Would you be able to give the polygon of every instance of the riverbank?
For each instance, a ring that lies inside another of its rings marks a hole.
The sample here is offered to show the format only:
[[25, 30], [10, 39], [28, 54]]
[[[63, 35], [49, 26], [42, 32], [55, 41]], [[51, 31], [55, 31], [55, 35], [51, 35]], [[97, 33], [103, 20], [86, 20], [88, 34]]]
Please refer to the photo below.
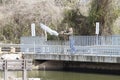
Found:
[[75, 61], [77, 62], [73, 61], [75, 62], [71, 61], [49, 61], [41, 60], [37, 60], [33, 62], [34, 64], [34, 68], [32, 69], [39, 70], [45, 70], [60, 71], [70, 71], [81, 72], [94, 73], [98, 73], [113, 74], [118, 74], [119, 76], [120, 72], [120, 64], [112, 63], [95, 63], [91, 62], [93, 63], [89, 62], [79, 62]]

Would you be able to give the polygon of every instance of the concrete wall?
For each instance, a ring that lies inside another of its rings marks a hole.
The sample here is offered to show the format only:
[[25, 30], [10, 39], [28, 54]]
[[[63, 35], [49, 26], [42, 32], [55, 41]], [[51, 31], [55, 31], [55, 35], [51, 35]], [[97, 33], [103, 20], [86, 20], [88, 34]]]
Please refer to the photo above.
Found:
[[35, 69], [46, 70], [54, 70], [59, 71], [57, 70], [66, 71], [70, 71], [85, 72], [90, 72], [95, 73], [93, 72], [106, 73], [115, 73], [113, 74], [117, 73], [115, 74], [120, 74], [120, 64], [112, 63], [98, 63], [84, 62], [70, 61], [46, 61], [38, 60], [34, 62], [34, 64], [38, 64], [34, 66], [39, 66]]
[[24, 54], [24, 55], [26, 59], [30, 59], [45, 60], [52, 60], [67, 61], [73, 61], [88, 62], [95, 62], [102, 63], [100, 62], [105, 63], [120, 63], [120, 56], [116, 55], [118, 56], [113, 55], [115, 56], [109, 55], [104, 56], [106, 55], [96, 55], [88, 54], [86, 55], [82, 54], [84, 55], [80, 54], [76, 55], [64, 54]]
[[47, 70], [55, 70], [59, 71], [57, 70], [70, 71], [78, 71], [82, 72], [80, 71], [87, 72], [95, 72], [110, 73], [115, 73], [120, 74], [120, 57], [118, 56], [105, 56], [89, 55], [70, 55], [54, 54], [33, 54], [35, 55], [31, 54], [26, 54], [24, 55], [26, 59], [33, 59], [35, 60], [34, 65], [34, 69]]

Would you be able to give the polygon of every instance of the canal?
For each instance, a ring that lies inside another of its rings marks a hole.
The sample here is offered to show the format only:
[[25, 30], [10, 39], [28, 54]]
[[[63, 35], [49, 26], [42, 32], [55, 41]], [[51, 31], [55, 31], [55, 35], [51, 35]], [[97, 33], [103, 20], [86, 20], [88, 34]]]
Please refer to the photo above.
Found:
[[[98, 74], [92, 73], [88, 73], [74, 72], [60, 71], [29, 71], [28, 74], [29, 78], [34, 78], [32, 77], [41, 78], [41, 80], [120, 80], [120, 75], [108, 74], [100, 74], [96, 73]], [[18, 71], [20, 72], [17, 71], [16, 72], [12, 72], [12, 76], [14, 73], [16, 77], [21, 77], [22, 73], [23, 72]], [[3, 72], [0, 72], [0, 77], [3, 77]]]
[[57, 71], [33, 71], [29, 72], [28, 76], [40, 77], [42, 80], [120, 80], [120, 75], [116, 75], [104, 74], [99, 74], [85, 73], [75, 72], [71, 72]]
[[[76, 72], [72, 72], [58, 71], [30, 71], [29, 70], [28, 75], [30, 78], [36, 77], [37, 78], [41, 78], [41, 80], [120, 80], [120, 75], [116, 75], [106, 74], [97, 74], [93, 73], [95, 74], [91, 73], [86, 73]], [[11, 75], [15, 74], [16, 77], [20, 77], [22, 74], [22, 72], [18, 71], [14, 72], [12, 72], [13, 74]], [[3, 72], [0, 72], [0, 77], [3, 77]]]

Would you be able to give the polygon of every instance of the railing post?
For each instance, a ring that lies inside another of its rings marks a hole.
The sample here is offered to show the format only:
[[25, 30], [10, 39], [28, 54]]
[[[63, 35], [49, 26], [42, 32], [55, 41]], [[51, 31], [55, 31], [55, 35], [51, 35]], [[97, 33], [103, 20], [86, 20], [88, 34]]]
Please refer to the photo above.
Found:
[[97, 33], [96, 38], [96, 45], [99, 45], [99, 37]]
[[36, 46], [34, 41], [34, 54], [36, 51]]

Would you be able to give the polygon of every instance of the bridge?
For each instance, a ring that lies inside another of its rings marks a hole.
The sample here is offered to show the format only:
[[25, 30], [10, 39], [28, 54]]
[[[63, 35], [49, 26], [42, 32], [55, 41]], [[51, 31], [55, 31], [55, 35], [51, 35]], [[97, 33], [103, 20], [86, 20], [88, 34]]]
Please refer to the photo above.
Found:
[[44, 60], [52, 60], [69, 61], [73, 61], [90, 62], [95, 62], [112, 63], [120, 63], [120, 36], [98, 36], [100, 37], [92, 36], [74, 36], [75, 44], [74, 46], [76, 50], [74, 53], [71, 53], [69, 41], [43, 41], [45, 40], [40, 38], [42, 37], [33, 37], [27, 38], [23, 37], [21, 40], [21, 44], [0, 44], [0, 52], [1, 54], [10, 53], [22, 53], [26, 59]]

